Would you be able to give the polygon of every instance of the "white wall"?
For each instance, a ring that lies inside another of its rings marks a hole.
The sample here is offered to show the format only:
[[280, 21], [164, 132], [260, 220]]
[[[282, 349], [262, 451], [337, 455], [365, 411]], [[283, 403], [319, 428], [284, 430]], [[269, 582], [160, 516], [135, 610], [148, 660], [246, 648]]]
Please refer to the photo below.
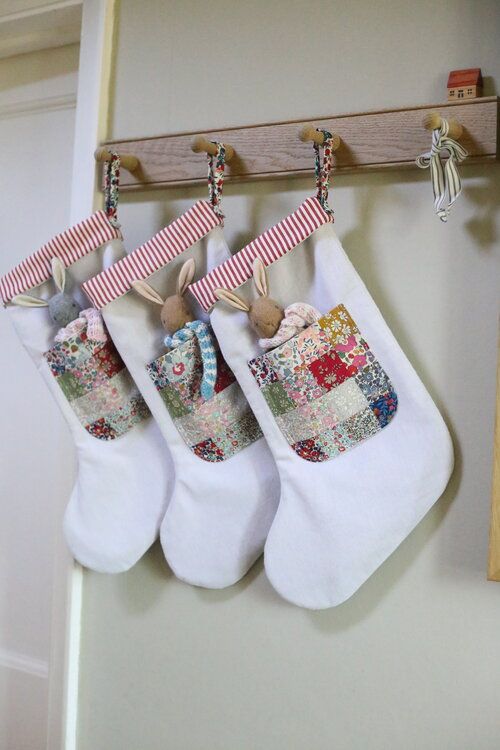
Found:
[[[500, 667], [500, 585], [485, 582], [489, 507], [499, 281], [498, 166], [466, 166], [464, 194], [446, 227], [433, 214], [429, 177], [418, 170], [337, 177], [332, 190], [337, 233], [400, 342], [447, 419], [455, 441], [457, 468], [445, 496], [402, 546], [353, 598], [337, 609], [316, 613], [294, 608], [277, 598], [258, 563], [241, 584], [217, 593], [188, 587], [172, 578], [157, 547], [130, 572], [115, 578], [85, 573], [81, 673], [79, 750], [306, 750], [473, 750], [497, 750], [500, 734], [498, 695]], [[493, 0], [345, 2], [275, 0], [271, 2], [122, 0], [118, 43], [113, 136], [117, 138], [302, 117], [442, 101], [449, 69], [479, 65], [487, 77], [487, 94], [500, 79], [500, 5]], [[225, 187], [226, 237], [234, 249], [294, 208], [314, 188], [312, 179]], [[129, 250], [149, 237], [205, 192], [199, 188], [122, 196], [121, 219]]]
[[[0, 461], [0, 750], [38, 750], [45, 747], [47, 712], [47, 682], [51, 632], [54, 539], [61, 534], [62, 511], [72, 485], [73, 455], [68, 431], [46, 388], [10, 326], [7, 313], [0, 314], [0, 338], [2, 345], [0, 364], [0, 406], [3, 437]], [[0, 141], [3, 145], [0, 175], [0, 275], [7, 271], [44, 242], [67, 225], [69, 212], [75, 100], [78, 60], [78, 45], [0, 60]]]

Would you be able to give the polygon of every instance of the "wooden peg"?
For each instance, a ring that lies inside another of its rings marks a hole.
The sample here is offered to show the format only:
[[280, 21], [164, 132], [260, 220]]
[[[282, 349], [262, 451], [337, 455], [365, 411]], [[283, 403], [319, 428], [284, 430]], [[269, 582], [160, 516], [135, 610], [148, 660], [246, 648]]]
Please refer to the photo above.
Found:
[[[435, 111], [424, 116], [422, 123], [425, 128], [430, 131], [440, 128], [442, 124], [442, 118], [440, 114]], [[448, 134], [451, 139], [457, 140], [462, 136], [463, 128], [461, 124], [454, 118], [448, 119], [449, 129]]]
[[[299, 139], [303, 142], [313, 142], [323, 146], [324, 138], [323, 133], [319, 131], [311, 124], [307, 124], [300, 129], [299, 134]], [[339, 148], [341, 140], [337, 134], [332, 134], [332, 150], [336, 150]]]
[[[204, 152], [213, 156], [217, 154], [216, 144], [208, 140], [205, 136], [198, 135], [192, 140], [191, 148], [194, 153], [200, 153]], [[233, 147], [228, 144], [223, 144], [225, 148], [225, 161], [228, 162], [232, 159], [235, 153]]]
[[[139, 159], [131, 154], [119, 154], [121, 167], [132, 173], [139, 167]], [[103, 162], [110, 161], [112, 156], [111, 152], [105, 148], [99, 148], [95, 151], [94, 155], [97, 162]]]

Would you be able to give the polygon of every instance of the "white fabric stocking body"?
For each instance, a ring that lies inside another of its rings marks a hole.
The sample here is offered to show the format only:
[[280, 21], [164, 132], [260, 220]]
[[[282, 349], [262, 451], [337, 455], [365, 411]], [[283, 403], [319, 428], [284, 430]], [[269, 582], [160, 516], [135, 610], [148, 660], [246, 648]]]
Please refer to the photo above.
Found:
[[[338, 605], [352, 595], [358, 588], [406, 537], [444, 491], [453, 467], [453, 453], [448, 431], [436, 407], [390, 331], [365, 286], [345, 254], [331, 224], [324, 224], [299, 245], [268, 267], [270, 296], [285, 307], [295, 302], [308, 302], [324, 314], [339, 304], [344, 304], [391, 381], [399, 399], [398, 411], [386, 428], [347, 451], [320, 463], [305, 460], [294, 452], [282, 433], [248, 366], [248, 361], [263, 354], [245, 316], [218, 301], [211, 315], [211, 322], [223, 354], [236, 376], [262, 428], [278, 467], [281, 484], [280, 504], [265, 545], [265, 568], [271, 584], [284, 598], [297, 605], [315, 609]], [[256, 293], [250, 280], [236, 290], [246, 300], [254, 299]]]
[[[7, 310], [22, 342], [48, 386], [70, 428], [77, 452], [78, 472], [74, 488], [65, 513], [64, 526], [66, 540], [75, 559], [85, 566], [99, 572], [114, 573], [127, 570], [139, 559], [155, 540], [167, 505], [169, 459], [160, 432], [151, 416], [144, 418], [124, 434], [113, 440], [98, 440], [84, 428], [50, 370], [44, 355], [53, 345], [58, 328], [50, 319], [47, 308], [28, 308], [9, 304]], [[69, 292], [84, 309], [90, 305], [79, 287], [82, 283], [106, 266], [123, 256], [123, 246], [121, 240], [114, 240], [70, 264], [67, 271]], [[51, 279], [28, 292], [46, 299], [54, 294], [54, 286]]]
[[[155, 418], [167, 443], [175, 468], [175, 484], [170, 503], [161, 527], [160, 536], [165, 556], [175, 575], [180, 579], [191, 584], [211, 588], [221, 588], [231, 585], [241, 578], [262, 552], [266, 536], [277, 506], [279, 487], [276, 469], [267, 445], [262, 437], [225, 460], [218, 462], [205, 461], [193, 453], [180, 434], [145, 366], [167, 351], [163, 342], [165, 334], [160, 321], [160, 307], [149, 302], [131, 289], [102, 307], [102, 312], [112, 338]], [[149, 276], [141, 276], [164, 298], [175, 293], [179, 270], [187, 259], [194, 258], [197, 278], [230, 256], [221, 229], [217, 225], [204, 238], [197, 241]], [[191, 305], [196, 318], [208, 318], [191, 299]]]

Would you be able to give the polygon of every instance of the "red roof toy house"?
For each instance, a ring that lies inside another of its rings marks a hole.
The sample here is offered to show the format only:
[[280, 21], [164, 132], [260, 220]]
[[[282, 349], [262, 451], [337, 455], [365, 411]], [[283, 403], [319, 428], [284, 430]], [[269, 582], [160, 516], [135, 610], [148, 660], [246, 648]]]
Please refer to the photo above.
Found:
[[448, 101], [454, 101], [458, 99], [468, 99], [482, 96], [482, 76], [480, 67], [469, 69], [450, 71], [447, 85], [448, 93]]

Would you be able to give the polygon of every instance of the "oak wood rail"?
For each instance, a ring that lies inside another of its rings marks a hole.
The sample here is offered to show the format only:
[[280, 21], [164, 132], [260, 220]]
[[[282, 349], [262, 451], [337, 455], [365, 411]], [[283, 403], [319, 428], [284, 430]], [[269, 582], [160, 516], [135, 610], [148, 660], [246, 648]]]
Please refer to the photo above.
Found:
[[[470, 152], [465, 164], [476, 161], [493, 161], [497, 159], [498, 97], [485, 97], [463, 101], [333, 116], [232, 128], [203, 131], [209, 140], [218, 140], [232, 145], [236, 153], [226, 168], [227, 181], [239, 181], [286, 178], [311, 175], [313, 168], [312, 145], [299, 140], [299, 130], [309, 123], [328, 130], [340, 136], [340, 146], [335, 152], [335, 174], [357, 171], [414, 168], [416, 156], [430, 148], [430, 135], [423, 123], [425, 117], [436, 113], [448, 119], [452, 117], [464, 128], [459, 142]], [[104, 148], [113, 147], [116, 151], [134, 155], [140, 161], [133, 173], [123, 171], [121, 175], [121, 189], [126, 190], [160, 188], [201, 184], [206, 182], [206, 158], [191, 151], [192, 139], [199, 131], [115, 141], [105, 144]]]

